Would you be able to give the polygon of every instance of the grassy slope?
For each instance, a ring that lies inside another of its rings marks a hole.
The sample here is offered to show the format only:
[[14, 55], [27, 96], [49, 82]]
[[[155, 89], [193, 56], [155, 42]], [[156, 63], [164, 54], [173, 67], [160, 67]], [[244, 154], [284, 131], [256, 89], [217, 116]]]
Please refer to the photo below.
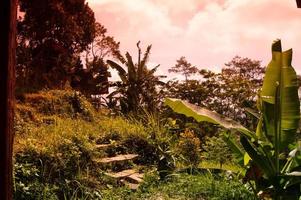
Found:
[[[91, 105], [81, 96], [71, 91], [47, 91], [36, 94], [29, 94], [23, 96], [17, 106], [16, 121], [16, 131], [14, 151], [15, 156], [15, 199], [103, 199], [247, 199], [250, 194], [239, 181], [213, 177], [205, 174], [195, 175], [177, 175], [165, 182], [158, 181], [158, 175], [154, 172], [150, 173], [146, 178], [144, 185], [135, 193], [124, 187], [120, 187], [113, 181], [104, 176], [102, 170], [92, 162], [92, 158], [96, 153], [93, 147], [95, 143], [101, 141], [109, 141], [114, 138], [121, 141], [127, 141], [134, 138], [147, 142], [150, 134], [149, 129], [136, 121], [130, 121], [120, 117], [108, 117], [94, 111]], [[205, 163], [207, 167], [211, 163]]]

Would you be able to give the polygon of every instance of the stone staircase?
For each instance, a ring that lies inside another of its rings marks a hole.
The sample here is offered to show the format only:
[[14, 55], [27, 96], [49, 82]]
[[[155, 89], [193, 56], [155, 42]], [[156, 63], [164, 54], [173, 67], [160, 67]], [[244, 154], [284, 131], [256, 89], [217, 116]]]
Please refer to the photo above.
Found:
[[[139, 185], [143, 182], [143, 176], [145, 175], [135, 168], [131, 167], [132, 168], [128, 168], [128, 164], [124, 166], [121, 164], [123, 163], [130, 162], [134, 162], [135, 159], [139, 157], [139, 155], [135, 154], [120, 154], [114, 156], [108, 157], [94, 158], [93, 161], [97, 164], [102, 167], [110, 165], [111, 166], [115, 164], [119, 164], [119, 166], [122, 166], [118, 171], [112, 171], [113, 166], [111, 169], [107, 168], [106, 169], [105, 175], [116, 180], [119, 183], [123, 185], [127, 185], [130, 189], [134, 190], [138, 189]], [[98, 144], [94, 146], [97, 151], [104, 151], [104, 152], [109, 148], [115, 148], [113, 147], [117, 145], [109, 144]]]

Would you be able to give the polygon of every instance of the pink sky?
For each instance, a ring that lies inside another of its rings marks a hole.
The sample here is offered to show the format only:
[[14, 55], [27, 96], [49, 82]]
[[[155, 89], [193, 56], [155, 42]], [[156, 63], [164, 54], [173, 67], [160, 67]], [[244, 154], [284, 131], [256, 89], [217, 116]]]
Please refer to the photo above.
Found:
[[185, 56], [187, 60], [199, 68], [206, 68], [217, 71], [227, 62], [237, 55], [254, 59], [261, 60], [263, 65], [267, 64], [271, 57], [270, 46], [273, 40], [277, 38], [281, 38], [284, 49], [293, 48], [294, 53], [293, 58], [293, 65], [298, 72], [301, 73], [301, 9], [297, 9], [296, 0], [87, 0], [95, 13], [97, 20], [105, 26], [108, 30], [108, 34], [114, 36], [116, 40], [121, 42], [121, 48], [122, 52], [128, 51], [133, 55], [137, 55], [136, 42], [140, 40], [144, 50], [148, 44], [153, 44], [150, 60], [150, 65], [161, 64], [159, 72], [167, 74], [167, 70], [174, 65], [179, 57]]

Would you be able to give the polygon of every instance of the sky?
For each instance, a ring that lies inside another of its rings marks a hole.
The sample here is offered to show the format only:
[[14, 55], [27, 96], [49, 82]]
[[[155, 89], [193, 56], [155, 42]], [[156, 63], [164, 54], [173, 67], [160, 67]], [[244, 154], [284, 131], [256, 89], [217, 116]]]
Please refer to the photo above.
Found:
[[[152, 49], [149, 61], [150, 66], [160, 64], [158, 74], [168, 74], [169, 77], [175, 77], [175, 75], [168, 73], [168, 69], [172, 67], [181, 56], [185, 56], [189, 62], [201, 69], [207, 69], [218, 71], [236, 55], [262, 61], [262, 65], [266, 67], [271, 57], [270, 48], [272, 41], [278, 38], [282, 40], [282, 45], [284, 50], [291, 48], [293, 49], [293, 65], [299, 74], [301, 74], [301, 9], [297, 9], [296, 0], [88, 0], [89, 6], [94, 10], [97, 21], [104, 25], [108, 30], [108, 35], [114, 36], [115, 40], [121, 42], [121, 51], [125, 53], [127, 50], [132, 55], [137, 55], [137, 50], [136, 45], [137, 41], [141, 41], [141, 48], [146, 49], [147, 45], [152, 44]], [[113, 77], [117, 75], [113, 73]]]

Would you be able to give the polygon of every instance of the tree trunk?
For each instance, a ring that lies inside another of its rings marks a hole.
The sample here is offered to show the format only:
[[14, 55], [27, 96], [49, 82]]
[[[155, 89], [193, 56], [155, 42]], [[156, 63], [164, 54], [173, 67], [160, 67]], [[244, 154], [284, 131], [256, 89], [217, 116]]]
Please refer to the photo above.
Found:
[[301, 8], [301, 0], [296, 0], [297, 4], [297, 7], [300, 8]]
[[12, 156], [13, 134], [13, 117], [14, 113], [13, 109], [14, 105], [14, 93], [15, 75], [15, 71], [16, 29], [17, 4], [17, 0], [0, 0], [0, 20], [1, 24], [0, 39], [0, 200], [12, 200], [12, 165]]

